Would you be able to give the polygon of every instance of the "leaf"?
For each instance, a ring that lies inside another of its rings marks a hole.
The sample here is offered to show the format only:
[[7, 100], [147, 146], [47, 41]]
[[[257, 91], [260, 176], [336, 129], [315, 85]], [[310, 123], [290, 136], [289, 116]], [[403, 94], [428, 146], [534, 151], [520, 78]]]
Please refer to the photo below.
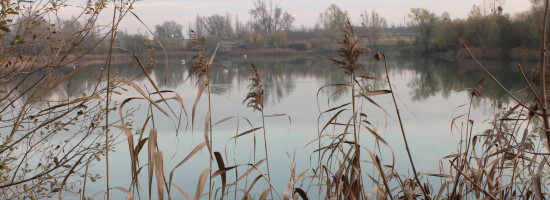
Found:
[[377, 90], [373, 91], [369, 91], [356, 95], [356, 97], [363, 96], [367, 97], [370, 96], [375, 96], [385, 94], [391, 93], [391, 91], [389, 90]]
[[334, 120], [344, 111], [348, 109], [341, 109], [343, 110], [339, 110], [336, 114], [335, 113], [332, 117], [324, 126], [319, 133], [322, 133], [332, 122]]
[[122, 126], [125, 126], [126, 123], [124, 122], [123, 109], [124, 105], [132, 100], [137, 99], [143, 99], [145, 98], [135, 97], [131, 97], [133, 98], [128, 98], [123, 101], [120, 105], [118, 111], [119, 111], [119, 115], [121, 122]]
[[[220, 153], [218, 152], [214, 152], [214, 154], [216, 159], [217, 165], [218, 163], [218, 168], [221, 170], [225, 169], [225, 165], [223, 161], [223, 159]], [[222, 185], [222, 197], [225, 196], [225, 191], [227, 180], [226, 174], [227, 173], [223, 172], [220, 177], [221, 177]]]
[[344, 107], [351, 104], [352, 103], [344, 103], [346, 104], [342, 104], [342, 105], [331, 108], [325, 111], [323, 111], [323, 113], [332, 112], [330, 111], [336, 110], [340, 108]]
[[283, 194], [283, 200], [292, 200], [293, 193], [293, 189], [294, 183], [295, 182], [291, 181], [287, 183], [287, 186]]
[[163, 160], [163, 155], [161, 151], [157, 151], [159, 152], [155, 152], [154, 156], [155, 158], [155, 166], [156, 164], [155, 170], [155, 174], [157, 182], [157, 189], [158, 199], [162, 200], [164, 196], [164, 183], [165, 177], [164, 179]]
[[213, 127], [216, 126], [216, 125], [224, 122], [234, 118], [238, 116], [229, 116], [231, 117], [227, 117], [218, 121], [219, 122], [214, 123]]
[[131, 81], [125, 80], [119, 80], [118, 82], [126, 84], [130, 86], [131, 86], [146, 99], [153, 105], [169, 118], [171, 119], [169, 114], [161, 107], [147, 95], [146, 94], [138, 85]]
[[198, 93], [197, 91], [197, 96], [196, 96], [194, 104], [192, 110], [192, 126], [194, 126], [195, 116], [197, 106], [200, 99], [205, 88], [207, 83], [205, 82], [203, 82], [199, 88]]
[[170, 184], [172, 185], [178, 189], [183, 195], [186, 199], [191, 199], [187, 192], [182, 188], [179, 186], [175, 184]]
[[271, 190], [272, 189], [268, 188], [267, 189], [263, 191], [259, 199], [262, 200], [266, 200], [266, 199], [268, 195]]
[[426, 173], [419, 173], [419, 175], [431, 176], [445, 178], [454, 178], [453, 176], [446, 174], [442, 174]]
[[149, 133], [148, 146], [148, 150], [147, 154], [148, 158], [148, 166], [149, 164], [148, 171], [148, 183], [149, 199], [151, 199], [151, 195], [153, 176], [154, 170], [156, 166], [155, 163], [155, 154], [157, 147], [157, 132], [156, 128], [152, 128]]
[[261, 179], [263, 177], [260, 175], [258, 176], [254, 179], [250, 185], [248, 190], [246, 190], [244, 195], [245, 197], [249, 196], [249, 194], [250, 192], [257, 182], [257, 181]]
[[256, 127], [258, 128], [254, 128], [241, 133], [233, 137], [232, 138], [232, 139], [235, 138], [246, 135], [253, 132], [263, 128], [264, 127]]
[[300, 188], [294, 188], [294, 193], [298, 193], [303, 200], [308, 200], [307, 193]]
[[395, 164], [395, 154], [393, 149], [389, 143], [384, 140], [381, 136], [379, 136], [377, 132], [366, 126], [364, 126], [372, 135], [376, 137], [377, 140], [381, 142], [390, 149], [390, 151], [392, 155], [392, 169]]
[[129, 200], [133, 200], [134, 198], [132, 194], [131, 195], [130, 191], [124, 188], [120, 187], [114, 187], [112, 188], [117, 189], [123, 192], [124, 192], [128, 199]]
[[307, 169], [305, 170], [303, 170], [305, 171], [301, 173], [301, 174], [294, 178], [294, 182], [297, 182], [301, 180], [306, 174], [309, 170]]
[[210, 111], [206, 113], [205, 118], [205, 124], [204, 133], [205, 141], [207, 145], [207, 147], [209, 151], [210, 156], [212, 156], [212, 146], [211, 139], [209, 137], [210, 129], [209, 125], [211, 120], [211, 115]]
[[211, 169], [212, 168], [208, 168], [204, 170], [199, 177], [199, 180], [197, 185], [197, 189], [195, 195], [194, 200], [199, 200], [202, 195], [201, 194], [205, 184], [207, 178]]
[[170, 173], [169, 180], [169, 184], [172, 185], [172, 182], [173, 174], [177, 168], [184, 164], [187, 161], [192, 157], [205, 146], [206, 146], [206, 142], [203, 142], [195, 147], [183, 160], [174, 167]]

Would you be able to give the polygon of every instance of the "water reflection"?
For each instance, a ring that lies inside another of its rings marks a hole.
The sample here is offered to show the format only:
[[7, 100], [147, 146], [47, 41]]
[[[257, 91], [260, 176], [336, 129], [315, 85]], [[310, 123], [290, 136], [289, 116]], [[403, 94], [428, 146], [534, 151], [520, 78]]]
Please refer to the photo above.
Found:
[[[320, 86], [348, 82], [341, 70], [319, 57], [311, 56], [293, 59], [283, 58], [268, 58], [248, 59], [225, 57], [220, 57], [215, 61], [225, 67], [214, 69], [212, 77], [212, 89], [214, 93], [229, 94], [233, 93], [237, 90], [244, 90], [248, 84], [249, 75], [248, 70], [250, 63], [254, 63], [258, 68], [265, 88], [266, 103], [275, 104], [292, 94], [298, 84], [309, 81], [320, 82]], [[431, 59], [411, 57], [406, 58], [399, 57], [395, 58], [389, 58], [390, 74], [391, 79], [401, 79], [407, 82], [407, 92], [410, 99], [414, 101], [422, 101], [439, 95], [447, 99], [451, 93], [473, 87], [485, 74], [478, 68], [472, 60], [451, 61], [440, 59]], [[102, 66], [89, 66], [77, 74], [60, 86], [46, 98], [66, 98], [70, 96], [80, 96], [84, 93], [90, 93], [102, 74]], [[165, 63], [158, 63], [156, 67], [147, 67], [160, 87], [169, 90], [191, 81], [187, 79], [188, 70], [192, 64], [182, 65], [177, 58], [168, 64], [165, 74]], [[512, 62], [487, 61], [483, 63], [510, 91], [519, 91], [526, 86], [516, 66], [518, 63]], [[130, 60], [129, 63], [113, 65], [112, 70], [114, 79], [127, 79], [137, 81], [145, 80], [142, 69]], [[486, 86], [486, 97], [492, 101], [507, 102], [511, 99], [491, 79]], [[385, 78], [383, 63], [370, 59], [365, 62], [366, 69], [377, 77]], [[73, 71], [73, 67], [61, 67], [51, 76], [47, 76], [47, 83], [53, 83]], [[36, 72], [36, 73], [20, 75], [14, 83], [19, 82], [23, 80], [29, 84], [38, 82], [45, 72]], [[336, 99], [347, 91], [336, 93], [337, 87], [328, 87], [320, 92], [327, 94], [333, 94]], [[381, 88], [386, 87], [383, 81], [374, 82], [374, 88]], [[535, 66], [536, 63], [525, 62], [521, 65], [529, 67]], [[3, 88], [8, 89], [16, 86], [12, 84], [5, 84]], [[49, 84], [34, 89], [43, 91]], [[236, 85], [239, 87], [229, 87], [229, 85]], [[19, 90], [26, 90], [22, 86]]]

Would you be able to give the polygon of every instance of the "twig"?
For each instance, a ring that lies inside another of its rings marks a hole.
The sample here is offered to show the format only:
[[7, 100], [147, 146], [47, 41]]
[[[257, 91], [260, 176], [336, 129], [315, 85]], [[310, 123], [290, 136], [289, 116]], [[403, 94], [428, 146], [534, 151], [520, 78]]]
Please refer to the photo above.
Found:
[[107, 200], [110, 200], [110, 186], [109, 178], [110, 180], [109, 169], [109, 114], [110, 90], [111, 66], [113, 46], [115, 41], [116, 33], [115, 28], [116, 30], [116, 15], [117, 7], [115, 4], [113, 11], [113, 15], [111, 33], [111, 38], [109, 52], [107, 62], [107, 79], [106, 92], [105, 123], [105, 145], [106, 167], [106, 190]]

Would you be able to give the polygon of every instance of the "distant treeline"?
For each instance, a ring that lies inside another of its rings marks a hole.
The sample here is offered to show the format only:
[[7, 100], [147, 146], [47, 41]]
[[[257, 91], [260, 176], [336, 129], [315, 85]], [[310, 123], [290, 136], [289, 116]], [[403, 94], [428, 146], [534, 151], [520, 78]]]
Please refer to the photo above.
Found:
[[463, 46], [465, 43], [469, 46], [477, 56], [487, 58], [538, 59], [542, 30], [541, 26], [544, 14], [543, 3], [545, 1], [535, 0], [530, 1], [532, 5], [530, 10], [511, 15], [505, 13], [502, 7], [504, 0], [485, 1], [484, 6], [474, 5], [466, 19], [451, 19], [448, 13], [446, 12], [439, 16], [425, 9], [416, 8], [411, 10], [409, 17], [411, 21], [410, 25], [418, 35], [415, 38], [414, 45], [401, 50], [402, 52], [415, 54], [422, 53], [426, 53], [430, 54], [437, 53], [446, 52], [459, 57], [467, 56]]
[[[375, 11], [365, 11], [359, 16], [350, 16], [348, 12], [333, 4], [319, 14], [316, 25], [310, 28], [294, 26], [295, 18], [277, 4], [270, 1], [259, 0], [253, 3], [248, 22], [239, 21], [238, 16], [229, 13], [206, 16], [197, 15], [194, 21], [190, 23], [186, 31], [181, 24], [172, 20], [150, 27], [150, 31], [134, 33], [118, 30], [115, 41], [116, 51], [141, 53], [162, 51], [173, 52], [192, 51], [193, 45], [188, 35], [202, 36], [206, 38], [207, 47], [212, 48], [220, 42], [225, 51], [258, 52], [266, 53], [275, 52], [313, 51], [317, 52], [332, 51], [337, 48], [336, 40], [340, 37], [346, 21], [351, 19], [358, 37], [364, 37], [362, 41], [372, 49], [387, 51], [396, 51], [406, 54], [443, 54], [461, 57], [466, 56], [462, 46], [467, 43], [478, 57], [489, 58], [536, 59], [539, 45], [543, 12], [542, 0], [532, 0], [531, 10], [511, 15], [502, 10], [503, 0], [484, 1], [482, 6], [474, 5], [467, 19], [452, 19], [447, 12], [437, 15], [424, 8], [413, 8], [408, 15], [408, 23], [404, 26], [389, 26], [385, 18]], [[109, 51], [110, 34], [100, 27], [84, 27], [84, 23], [74, 18], [61, 20], [55, 23], [42, 17], [30, 16], [20, 16], [15, 22], [11, 32], [2, 38], [4, 45], [29, 55], [40, 55], [45, 52], [67, 51], [74, 47], [81, 54], [103, 54]], [[91, 29], [91, 35], [75, 47], [63, 41], [74, 41], [77, 32]]]

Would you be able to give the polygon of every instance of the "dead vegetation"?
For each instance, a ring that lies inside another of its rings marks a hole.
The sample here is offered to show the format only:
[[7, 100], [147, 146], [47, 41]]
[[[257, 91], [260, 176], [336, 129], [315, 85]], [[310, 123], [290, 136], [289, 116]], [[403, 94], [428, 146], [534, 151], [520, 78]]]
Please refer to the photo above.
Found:
[[[296, 172], [295, 161], [289, 154], [291, 175], [284, 191], [273, 186], [269, 155], [269, 133], [266, 120], [273, 117], [289, 117], [284, 114], [265, 114], [264, 89], [259, 70], [252, 63], [249, 90], [243, 101], [247, 106], [261, 113], [261, 126], [255, 125], [244, 116], [225, 116], [214, 123], [212, 117], [216, 108], [212, 103], [212, 70], [217, 70], [215, 60], [217, 48], [210, 54], [201, 35], [194, 35], [197, 54], [188, 75], [199, 89], [189, 115], [181, 94], [174, 91], [160, 89], [140, 57], [132, 52], [127, 53], [149, 83], [143, 87], [130, 79], [122, 79], [111, 73], [111, 55], [107, 60], [85, 63], [62, 77], [56, 77], [54, 72], [75, 61], [73, 52], [87, 36], [100, 34], [104, 40], [115, 38], [118, 24], [130, 10], [133, 1], [101, 2], [84, 6], [81, 17], [89, 21], [85, 28], [75, 31], [76, 37], [66, 37], [44, 44], [27, 41], [12, 44], [1, 54], [0, 83], [1, 90], [0, 129], [2, 136], [0, 140], [0, 196], [7, 199], [33, 199], [63, 197], [63, 193], [74, 193], [83, 199], [88, 198], [86, 182], [100, 178], [89, 173], [89, 165], [108, 159], [114, 141], [128, 142], [130, 180], [126, 180], [130, 187], [110, 184], [109, 162], [106, 160], [105, 183], [105, 198], [110, 199], [110, 189], [116, 189], [130, 199], [205, 199], [309, 199], [544, 199], [548, 197], [548, 160], [550, 128], [547, 109], [546, 34], [542, 34], [540, 76], [536, 81], [523, 77], [530, 87], [525, 90], [535, 101], [523, 100], [509, 92], [518, 105], [492, 118], [492, 127], [481, 133], [472, 132], [475, 120], [470, 117], [472, 101], [483, 96], [483, 82], [498, 81], [479, 63], [479, 67], [487, 72], [487, 76], [472, 87], [468, 111], [452, 120], [452, 131], [457, 131], [461, 138], [458, 151], [443, 158], [441, 172], [418, 172], [412, 158], [414, 146], [409, 147], [404, 126], [388, 72], [387, 57], [379, 52], [373, 58], [385, 64], [386, 78], [373, 76], [359, 60], [365, 53], [368, 47], [361, 46], [350, 22], [347, 22], [343, 37], [339, 42], [338, 58], [326, 58], [348, 76], [348, 82], [322, 87], [336, 87], [336, 92], [351, 91], [346, 103], [320, 108], [315, 153], [317, 160], [311, 162], [313, 167], [300, 173]], [[200, 108], [205, 110], [202, 141], [183, 156], [179, 154], [172, 157], [179, 161], [167, 174], [166, 155], [158, 142], [157, 122], [168, 119], [177, 131], [184, 122], [191, 121], [191, 130], [199, 129], [197, 112]], [[386, 114], [397, 117], [408, 158], [413, 173], [410, 177], [397, 172], [393, 147], [380, 134], [367, 111], [367, 107], [383, 110]], [[214, 144], [216, 124], [236, 122], [238, 128], [231, 140], [237, 146], [242, 139], [253, 138], [251, 162], [238, 163], [227, 153], [232, 149], [217, 149]], [[102, 65], [101, 73], [92, 87], [80, 94], [57, 99], [50, 96], [56, 87], [68, 87], [67, 82], [78, 72], [91, 65]], [[2, 25], [4, 32], [17, 26], [35, 25], [37, 18], [52, 14], [60, 6], [46, 2], [47, 9], [28, 14], [32, 17], [18, 23], [6, 22], [9, 26]], [[100, 11], [113, 9], [113, 19], [108, 30], [99, 33], [93, 28]], [[175, 183], [175, 179], [182, 178], [180, 171], [201, 171], [191, 194], [188, 188]], [[17, 45], [32, 49], [37, 45], [52, 47], [40, 53], [41, 62], [27, 61]], [[12, 19], [25, 10], [17, 10], [26, 3], [2, 1], [2, 14], [8, 19]], [[191, 159], [198, 156], [206, 146], [209, 165], [200, 170], [186, 168]], [[373, 96], [392, 95], [393, 108], [387, 108], [376, 102]], [[141, 125], [132, 121], [133, 113], [139, 109], [146, 110], [145, 119]], [[121, 91], [136, 94], [117, 103], [112, 101], [112, 97]], [[261, 130], [265, 156], [258, 154], [256, 133]], [[66, 188], [68, 181], [82, 179], [84, 183], [76, 191]], [[132, 101], [140, 101], [144, 108], [125, 108]], [[388, 89], [373, 89], [373, 82], [386, 84]], [[384, 158], [382, 150], [392, 153], [390, 158]], [[365, 141], [375, 141], [376, 147], [366, 145]], [[240, 122], [250, 127], [242, 131]], [[202, 101], [207, 101], [205, 109], [199, 106]], [[28, 3], [36, 8], [45, 5]], [[56, 27], [51, 20], [47, 26]], [[112, 41], [110, 49], [117, 48]], [[206, 100], [201, 98], [203, 94], [208, 95]], [[439, 179], [441, 184], [430, 182]], [[55, 35], [55, 29], [47, 34]]]

